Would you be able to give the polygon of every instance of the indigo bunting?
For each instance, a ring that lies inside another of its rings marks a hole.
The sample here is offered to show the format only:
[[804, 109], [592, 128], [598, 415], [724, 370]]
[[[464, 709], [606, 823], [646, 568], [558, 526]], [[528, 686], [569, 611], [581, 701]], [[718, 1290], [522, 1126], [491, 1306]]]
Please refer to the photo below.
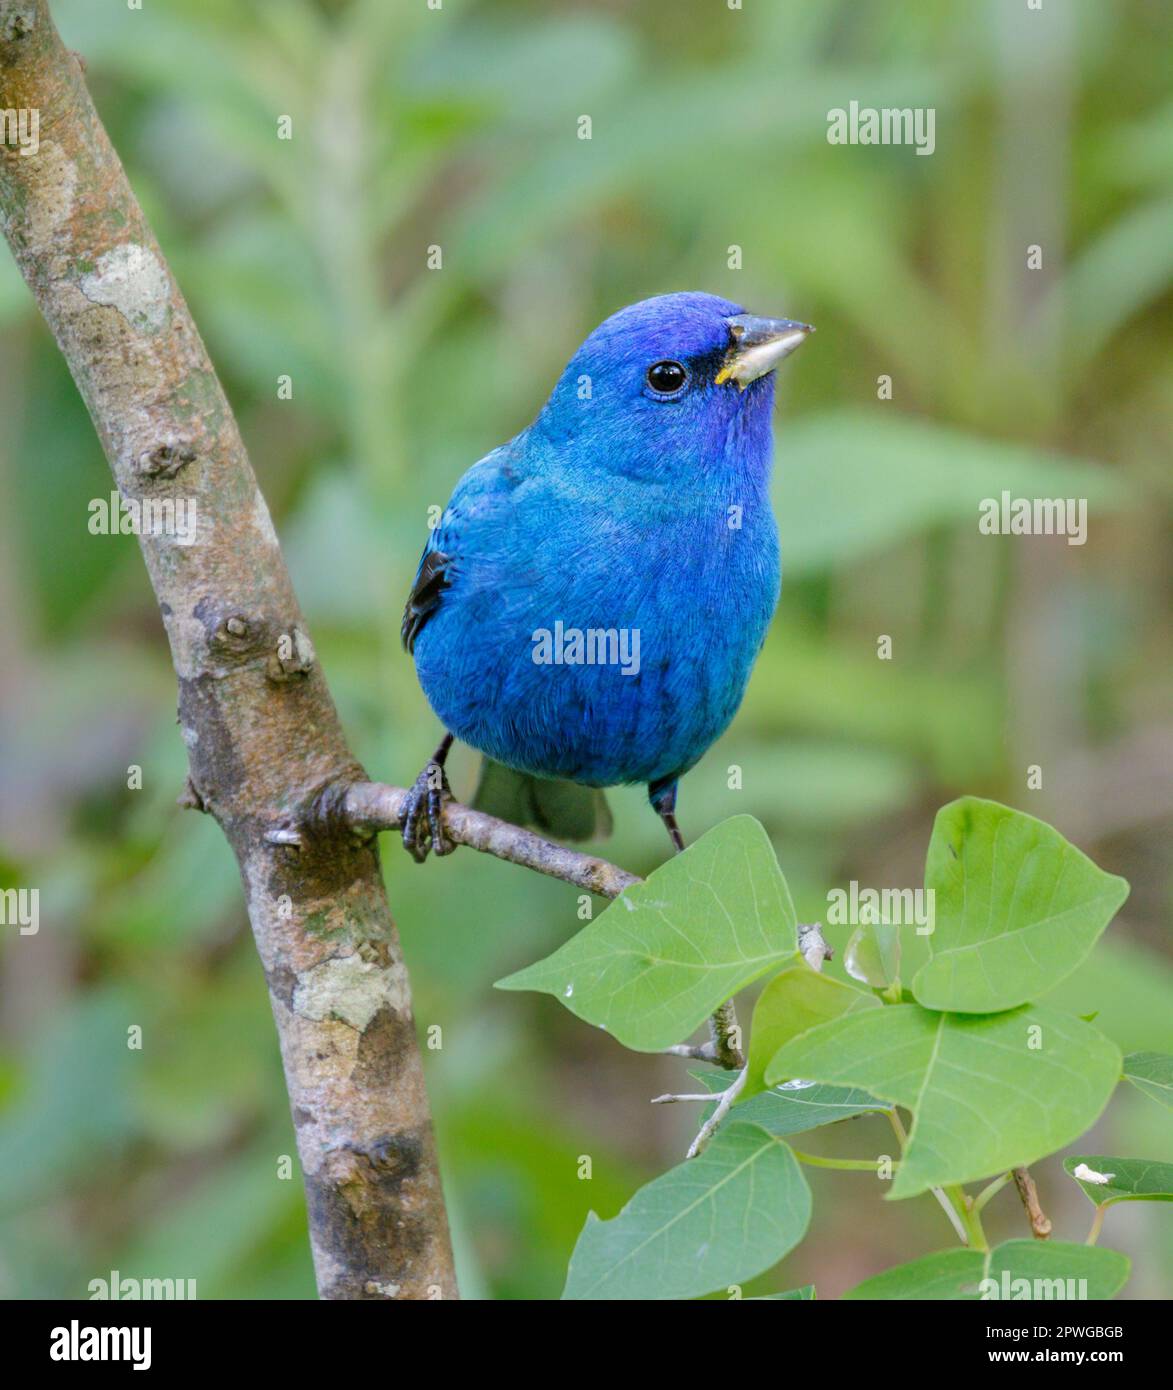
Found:
[[572, 358], [534, 423], [466, 471], [427, 543], [404, 614], [402, 636], [426, 696], [448, 733], [410, 791], [403, 829], [404, 845], [416, 860], [452, 849], [443, 832], [442, 806], [450, 794], [443, 765], [455, 735], [487, 756], [474, 805], [568, 838], [588, 838], [608, 823], [601, 787], [643, 782], [678, 851], [684, 843], [675, 818], [677, 782], [731, 723], [777, 602], [780, 582], [779, 545], [768, 493], [775, 366], [813, 331], [804, 323], [752, 316], [737, 305], [705, 293], [674, 293], [632, 304], [603, 321]]

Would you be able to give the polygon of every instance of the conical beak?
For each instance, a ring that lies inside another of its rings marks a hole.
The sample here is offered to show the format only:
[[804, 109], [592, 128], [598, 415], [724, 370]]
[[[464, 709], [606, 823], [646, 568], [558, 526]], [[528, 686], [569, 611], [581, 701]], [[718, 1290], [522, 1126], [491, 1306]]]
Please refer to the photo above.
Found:
[[742, 389], [772, 370], [815, 330], [809, 325], [789, 320], [764, 318], [746, 314], [731, 317], [726, 320], [730, 330], [731, 344], [725, 360], [715, 379], [717, 385], [733, 380]]

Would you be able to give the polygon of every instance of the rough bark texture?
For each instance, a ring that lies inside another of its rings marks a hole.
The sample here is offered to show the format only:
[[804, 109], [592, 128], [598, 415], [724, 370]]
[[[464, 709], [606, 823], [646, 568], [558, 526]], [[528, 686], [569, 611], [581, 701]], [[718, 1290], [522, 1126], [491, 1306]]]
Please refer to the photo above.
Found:
[[[214, 815], [237, 855], [255, 938], [269, 984], [306, 1186], [319, 1293], [328, 1298], [454, 1298], [456, 1287], [406, 973], [384, 890], [373, 832], [362, 838], [338, 819], [311, 813], [334, 788], [364, 777], [348, 751], [237, 427], [192, 320], [92, 106], [78, 60], [63, 47], [43, 0], [0, 0], [0, 108], [39, 111], [40, 141], [36, 155], [0, 147], [0, 214], [3, 230], [86, 402], [124, 499], [195, 499], [199, 521], [196, 544], [146, 534], [140, 541], [167, 633], [178, 678], [180, 725], [191, 759], [188, 800]], [[279, 824], [302, 827], [296, 843], [274, 843], [265, 837]]]

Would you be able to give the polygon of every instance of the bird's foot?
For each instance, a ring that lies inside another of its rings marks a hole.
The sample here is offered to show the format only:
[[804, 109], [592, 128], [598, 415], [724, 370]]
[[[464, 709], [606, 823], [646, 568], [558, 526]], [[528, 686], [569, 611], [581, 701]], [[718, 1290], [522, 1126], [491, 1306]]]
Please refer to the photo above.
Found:
[[417, 863], [423, 863], [431, 849], [439, 857], [450, 853], [457, 847], [446, 835], [443, 824], [443, 810], [445, 803], [454, 800], [443, 765], [433, 759], [421, 772], [410, 790], [405, 805], [402, 827], [403, 846]]

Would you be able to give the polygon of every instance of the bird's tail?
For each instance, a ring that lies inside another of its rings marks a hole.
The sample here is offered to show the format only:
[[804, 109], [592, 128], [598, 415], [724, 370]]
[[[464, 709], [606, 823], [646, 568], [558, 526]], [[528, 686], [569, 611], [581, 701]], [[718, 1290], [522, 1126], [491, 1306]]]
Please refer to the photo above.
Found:
[[559, 840], [581, 841], [607, 837], [612, 829], [612, 817], [602, 790], [565, 781], [539, 778], [506, 767], [486, 757], [482, 761], [480, 777], [472, 803], [474, 808], [519, 825], [531, 826]]

